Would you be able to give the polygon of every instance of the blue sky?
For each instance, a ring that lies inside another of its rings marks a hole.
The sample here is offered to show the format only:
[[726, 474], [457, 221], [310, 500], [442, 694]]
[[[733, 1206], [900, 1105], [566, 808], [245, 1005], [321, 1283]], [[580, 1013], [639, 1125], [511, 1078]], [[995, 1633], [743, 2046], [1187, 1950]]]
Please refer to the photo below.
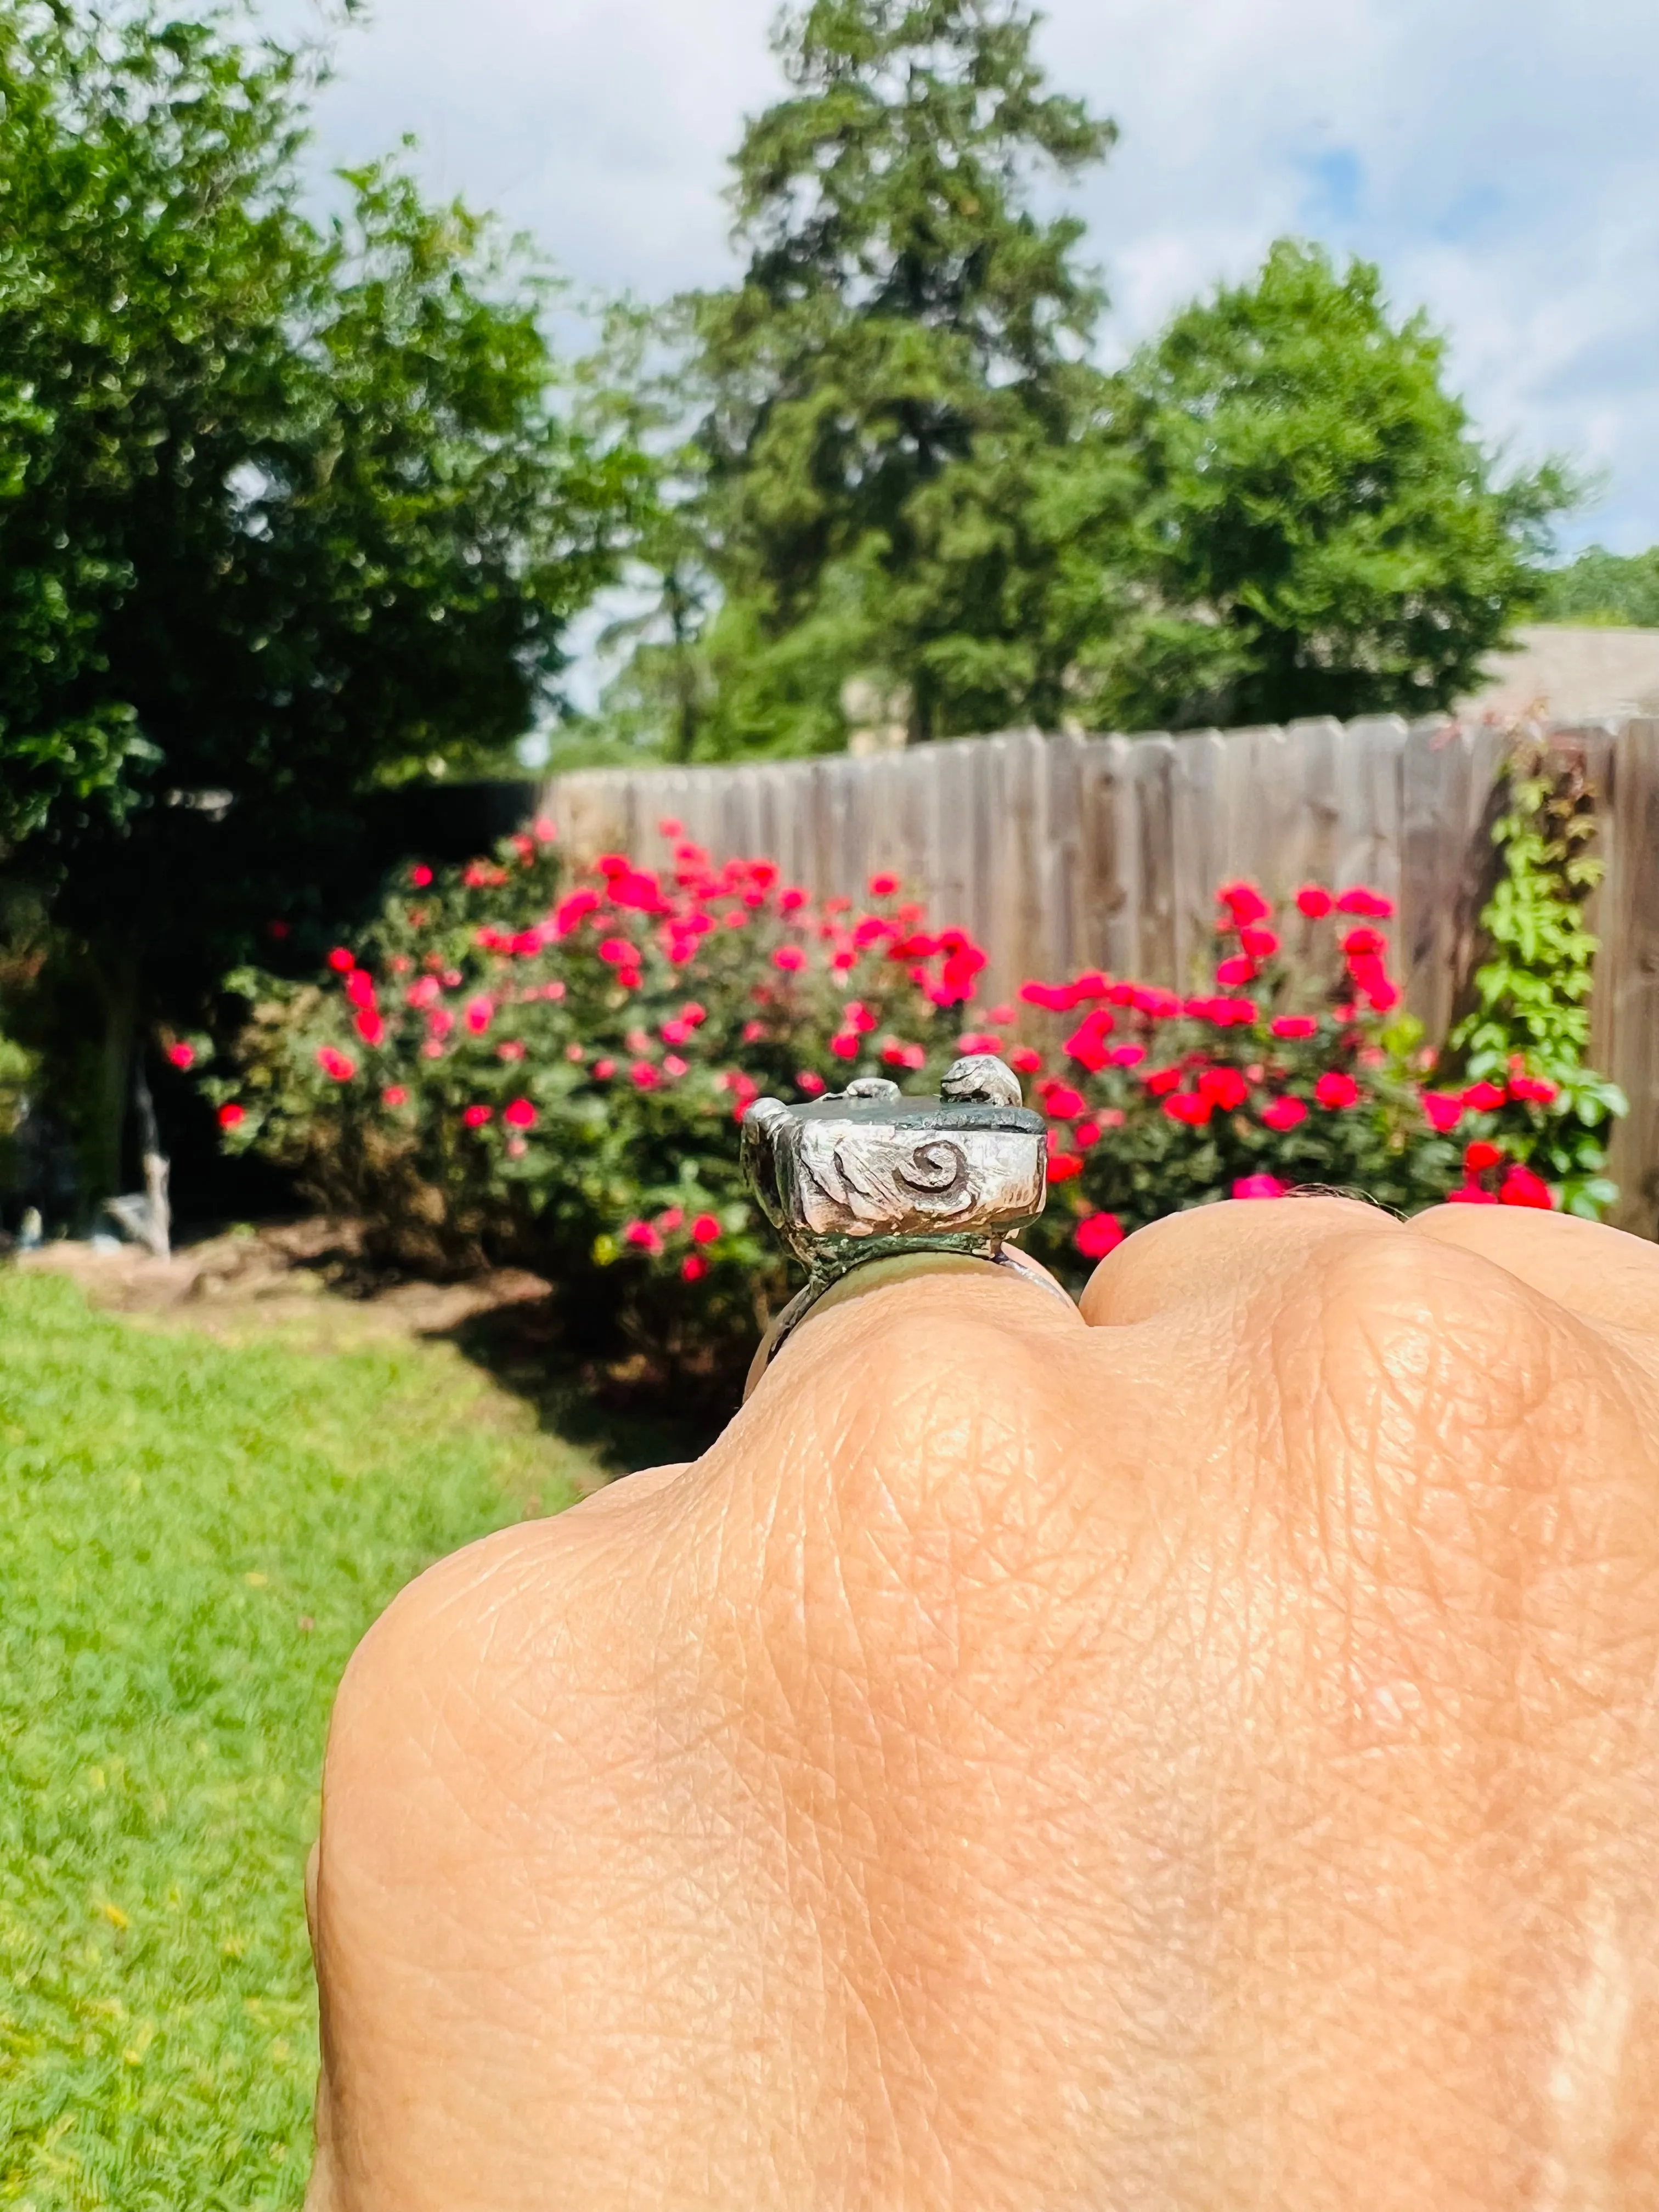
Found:
[[[1659, 4], [1647, 0], [1050, 0], [1041, 44], [1055, 81], [1117, 119], [1123, 137], [1109, 164], [1076, 194], [1113, 297], [1106, 349], [1123, 351], [1194, 293], [1252, 269], [1273, 236], [1292, 231], [1378, 259], [1396, 306], [1425, 307], [1451, 340], [1451, 373], [1487, 440], [1522, 459], [1557, 450], [1604, 477], [1602, 496], [1566, 533], [1630, 551], [1659, 540], [1659, 143], [1650, 117], [1659, 73]], [[655, 295], [719, 279], [732, 265], [720, 191], [742, 118], [775, 96], [779, 82], [765, 40], [774, 0], [378, 0], [367, 26], [348, 33], [319, 110], [319, 160], [355, 161], [413, 131], [428, 184], [498, 210], [581, 284]], [[305, 21], [304, 0], [268, 0], [266, 20], [288, 29]]]

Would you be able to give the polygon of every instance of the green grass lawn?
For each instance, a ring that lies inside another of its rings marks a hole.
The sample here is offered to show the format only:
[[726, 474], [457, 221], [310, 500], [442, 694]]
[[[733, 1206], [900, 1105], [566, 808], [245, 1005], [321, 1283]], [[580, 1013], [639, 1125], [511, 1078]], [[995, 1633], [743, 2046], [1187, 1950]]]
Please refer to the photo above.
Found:
[[356, 1640], [396, 1590], [432, 1559], [504, 1522], [565, 1503], [583, 1466], [447, 1347], [400, 1344], [320, 1354], [257, 1343], [228, 1346], [94, 1315], [65, 1280], [0, 1271], [0, 2203], [45, 2211], [200, 2212], [295, 2205], [303, 2195], [317, 2045], [301, 1891], [331, 1694]]

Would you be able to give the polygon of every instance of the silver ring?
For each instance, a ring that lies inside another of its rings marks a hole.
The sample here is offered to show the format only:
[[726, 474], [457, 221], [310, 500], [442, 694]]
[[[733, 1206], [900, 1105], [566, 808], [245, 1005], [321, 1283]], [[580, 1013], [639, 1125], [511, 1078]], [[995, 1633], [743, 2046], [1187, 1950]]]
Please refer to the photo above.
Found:
[[945, 1074], [938, 1099], [907, 1099], [891, 1080], [867, 1077], [804, 1107], [763, 1097], [750, 1107], [742, 1124], [742, 1164], [759, 1205], [793, 1253], [807, 1267], [809, 1280], [770, 1327], [750, 1375], [750, 1389], [818, 1300], [854, 1267], [921, 1251], [953, 1254], [1010, 1266], [1065, 1297], [1065, 1291], [1024, 1255], [1006, 1249], [1006, 1240], [1041, 1217], [1046, 1200], [1047, 1128], [1042, 1115], [1024, 1107], [1018, 1078], [1005, 1062], [988, 1054], [960, 1059]]

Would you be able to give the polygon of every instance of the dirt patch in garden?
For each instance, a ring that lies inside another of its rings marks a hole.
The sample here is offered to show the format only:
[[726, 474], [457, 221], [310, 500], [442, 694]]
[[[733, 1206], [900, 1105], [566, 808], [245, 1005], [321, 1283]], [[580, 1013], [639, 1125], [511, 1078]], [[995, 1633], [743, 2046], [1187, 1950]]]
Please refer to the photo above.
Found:
[[274, 1330], [289, 1341], [314, 1340], [318, 1348], [336, 1350], [392, 1337], [440, 1337], [505, 1310], [546, 1301], [549, 1284], [525, 1270], [495, 1269], [452, 1283], [374, 1279], [364, 1267], [360, 1235], [354, 1223], [312, 1218], [236, 1230], [187, 1243], [165, 1261], [137, 1248], [64, 1240], [19, 1258], [20, 1267], [64, 1273], [78, 1283], [95, 1306], [233, 1339]]

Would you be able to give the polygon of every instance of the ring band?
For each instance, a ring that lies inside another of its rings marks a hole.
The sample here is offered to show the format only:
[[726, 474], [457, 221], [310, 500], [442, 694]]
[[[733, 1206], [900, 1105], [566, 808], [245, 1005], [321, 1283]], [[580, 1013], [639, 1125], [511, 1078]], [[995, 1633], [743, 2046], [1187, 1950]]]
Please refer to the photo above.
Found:
[[[924, 1257], [929, 1248], [921, 1248], [913, 1254], [885, 1252], [830, 1279], [815, 1279], [802, 1288], [769, 1322], [750, 1364], [743, 1395], [745, 1402], [780, 1352], [826, 1297], [872, 1267], [884, 1266], [896, 1258]], [[1065, 1289], [1044, 1267], [1017, 1248], [1005, 1244], [993, 1255], [934, 1254], [938, 1259], [970, 1259], [978, 1265], [1004, 1268], [1052, 1295], [1075, 1313], [1075, 1304]]]

